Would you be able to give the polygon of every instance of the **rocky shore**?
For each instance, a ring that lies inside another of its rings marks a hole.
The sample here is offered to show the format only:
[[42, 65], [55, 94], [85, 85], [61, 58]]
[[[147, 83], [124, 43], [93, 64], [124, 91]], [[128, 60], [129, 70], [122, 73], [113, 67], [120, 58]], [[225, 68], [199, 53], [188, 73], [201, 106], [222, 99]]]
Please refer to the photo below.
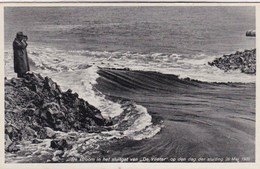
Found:
[[238, 51], [233, 54], [225, 55], [219, 58], [217, 58], [212, 62], [207, 63], [211, 66], [215, 66], [222, 70], [223, 70], [226, 72], [231, 70], [235, 70], [239, 69], [242, 73], [249, 74], [256, 74], [256, 49], [251, 49], [253, 50], [246, 50], [242, 52]]
[[256, 37], [256, 31], [254, 30], [249, 30], [246, 32], [246, 36], [249, 37]]
[[86, 101], [78, 97], [78, 93], [74, 93], [70, 90], [62, 92], [58, 84], [52, 81], [52, 79], [47, 77], [43, 77], [39, 74], [31, 73], [27, 73], [24, 78], [13, 78], [9, 80], [5, 79], [5, 152], [19, 152], [20, 148], [17, 145], [24, 141], [29, 141], [33, 144], [41, 143], [43, 139], [50, 139], [50, 147], [58, 150], [69, 149], [70, 145], [66, 139], [57, 138], [55, 132], [59, 131], [62, 132], [82, 132], [93, 133], [110, 130], [111, 129], [112, 121], [104, 118], [103, 117], [98, 109], [91, 105]]

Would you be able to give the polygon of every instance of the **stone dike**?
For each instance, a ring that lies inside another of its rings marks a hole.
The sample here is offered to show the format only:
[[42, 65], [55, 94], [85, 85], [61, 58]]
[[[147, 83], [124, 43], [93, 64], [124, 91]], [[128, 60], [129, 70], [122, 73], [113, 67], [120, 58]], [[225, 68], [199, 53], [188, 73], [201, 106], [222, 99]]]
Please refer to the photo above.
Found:
[[209, 62], [207, 63], [211, 66], [215, 66], [222, 70], [226, 71], [224, 72], [235, 70], [239, 70], [243, 73], [247, 74], [251, 74], [255, 75], [256, 73], [256, 49], [252, 49], [250, 50], [238, 51], [233, 54], [225, 55], [219, 58], [216, 58], [213, 62]]
[[68, 132], [73, 131], [78, 132], [97, 133], [103, 131], [111, 130], [112, 121], [103, 117], [98, 109], [91, 105], [86, 101], [78, 97], [78, 93], [73, 93], [70, 89], [65, 92], [61, 91], [60, 86], [50, 78], [41, 76], [40, 74], [31, 73], [27, 73], [24, 78], [13, 78], [9, 80], [5, 79], [5, 152], [16, 152], [20, 150], [18, 144], [23, 141], [31, 141], [32, 144], [40, 143], [42, 139], [51, 139], [50, 148], [62, 150], [70, 146], [66, 140], [57, 138], [55, 136], [55, 131]]

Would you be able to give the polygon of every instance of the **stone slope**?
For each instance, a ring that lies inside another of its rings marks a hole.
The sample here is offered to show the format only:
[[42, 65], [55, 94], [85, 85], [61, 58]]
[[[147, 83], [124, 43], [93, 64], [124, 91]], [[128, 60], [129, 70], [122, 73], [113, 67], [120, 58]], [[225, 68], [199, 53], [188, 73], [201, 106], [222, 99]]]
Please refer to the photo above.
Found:
[[[38, 143], [37, 139], [43, 139], [48, 138], [55, 139], [54, 131], [59, 131], [66, 132], [70, 131], [93, 132], [100, 132], [106, 130], [110, 130], [110, 125], [112, 125], [112, 121], [103, 118], [100, 111], [86, 101], [78, 97], [78, 93], [73, 93], [70, 89], [66, 92], [62, 92], [58, 84], [54, 82], [48, 77], [43, 78], [40, 74], [31, 73], [27, 73], [24, 78], [14, 78], [9, 80], [5, 79], [5, 150], [9, 152], [19, 151], [19, 148], [15, 145], [24, 140], [29, 140], [33, 143]], [[55, 141], [51, 143], [55, 149]]]

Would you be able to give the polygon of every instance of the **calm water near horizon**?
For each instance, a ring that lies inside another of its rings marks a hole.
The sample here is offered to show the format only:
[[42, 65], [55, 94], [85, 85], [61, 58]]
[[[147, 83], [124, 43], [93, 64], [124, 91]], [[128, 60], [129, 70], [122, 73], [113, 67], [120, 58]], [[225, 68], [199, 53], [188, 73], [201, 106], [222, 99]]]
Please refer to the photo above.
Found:
[[233, 52], [240, 49], [255, 48], [255, 38], [245, 38], [245, 31], [255, 29], [255, 7], [212, 7], [49, 7], [29, 8], [31, 7], [15, 8], [5, 8], [5, 45], [10, 45], [17, 31], [22, 31], [29, 36], [31, 43], [36, 43], [40, 45], [54, 46], [67, 50], [115, 51], [126, 51], [142, 53], [159, 53], [196, 54], [200, 53], [211, 54], [223, 54]]

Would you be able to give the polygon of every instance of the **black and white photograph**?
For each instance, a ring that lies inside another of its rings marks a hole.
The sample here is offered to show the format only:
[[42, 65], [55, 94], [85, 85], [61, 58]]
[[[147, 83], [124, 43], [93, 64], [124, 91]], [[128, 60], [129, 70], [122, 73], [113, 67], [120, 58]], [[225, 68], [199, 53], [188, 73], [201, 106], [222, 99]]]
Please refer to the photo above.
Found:
[[21, 6], [12, 4], [3, 7], [4, 45], [3, 57], [4, 67], [4, 122], [4, 163], [152, 163], [168, 164], [185, 163], [256, 163], [256, 9], [254, 5], [221, 4], [223, 5], [201, 4], [142, 5], [138, 4], [111, 4], [103, 5], [83, 4], [34, 6], [30, 4]]

